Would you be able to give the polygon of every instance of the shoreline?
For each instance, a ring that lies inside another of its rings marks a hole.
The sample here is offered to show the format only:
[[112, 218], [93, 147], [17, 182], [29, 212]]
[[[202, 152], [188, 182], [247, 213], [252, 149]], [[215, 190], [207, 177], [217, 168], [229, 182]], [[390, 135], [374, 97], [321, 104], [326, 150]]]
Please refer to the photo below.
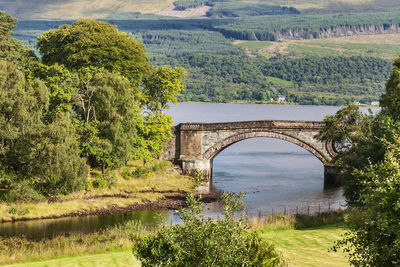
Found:
[[[143, 203], [134, 204], [124, 207], [113, 205], [107, 208], [103, 208], [95, 210], [85, 210], [74, 212], [58, 215], [53, 215], [37, 217], [25, 217], [6, 219], [0, 219], [0, 224], [5, 223], [11, 223], [54, 219], [67, 218], [94, 216], [110, 215], [117, 214], [124, 214], [133, 212], [146, 211], [169, 210], [175, 210], [186, 206], [186, 193], [179, 192], [178, 194], [170, 195], [166, 195], [165, 198], [159, 199], [155, 201], [151, 201]], [[208, 203], [220, 200], [221, 192], [212, 192], [214, 193], [201, 194], [202, 199], [202, 203]], [[113, 196], [107, 196], [109, 197], [113, 197]], [[108, 197], [106, 196], [102, 196], [103, 197]]]
[[[268, 106], [289, 106], [310, 107], [337, 107], [341, 108], [347, 105], [338, 106], [330, 105], [303, 105], [295, 103], [265, 103], [245, 102], [239, 102], [241, 101], [235, 102], [229, 102], [225, 103], [217, 102], [202, 102], [190, 101], [187, 101], [183, 102], [178, 102], [178, 104], [188, 104], [192, 103], [197, 104], [207, 104], [236, 105], [247, 105]], [[357, 105], [361, 108], [380, 108], [380, 106], [366, 105]]]

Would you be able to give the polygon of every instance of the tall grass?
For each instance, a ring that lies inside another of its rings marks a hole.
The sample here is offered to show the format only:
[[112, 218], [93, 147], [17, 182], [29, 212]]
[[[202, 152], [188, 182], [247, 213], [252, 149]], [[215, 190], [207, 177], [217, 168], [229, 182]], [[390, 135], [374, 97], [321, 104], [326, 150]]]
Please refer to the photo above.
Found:
[[125, 251], [130, 249], [132, 245], [130, 238], [133, 235], [139, 233], [148, 233], [156, 228], [145, 227], [139, 222], [135, 221], [131, 221], [127, 223], [98, 232], [89, 234], [75, 234], [68, 236], [64, 235], [60, 235], [50, 238], [35, 240], [24, 237], [0, 238], [0, 264], [7, 264], [30, 261], [37, 261], [61, 257], [76, 256], [80, 256], [84, 255], [120, 251]]
[[262, 229], [266, 231], [286, 230], [291, 229], [302, 229], [315, 228], [328, 225], [344, 225], [346, 215], [346, 211], [334, 211], [330, 212], [326, 212], [310, 215], [303, 214], [291, 215], [278, 214], [276, 215], [272, 214], [267, 216], [261, 217], [256, 217], [249, 220], [249, 224], [252, 228], [257, 229]]

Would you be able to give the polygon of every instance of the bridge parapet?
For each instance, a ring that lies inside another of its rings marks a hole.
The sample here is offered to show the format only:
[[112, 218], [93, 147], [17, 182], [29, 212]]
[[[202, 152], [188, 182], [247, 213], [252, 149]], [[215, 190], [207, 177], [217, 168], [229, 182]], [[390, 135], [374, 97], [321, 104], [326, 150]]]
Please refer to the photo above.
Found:
[[232, 122], [210, 123], [183, 123], [178, 125], [181, 131], [216, 131], [223, 130], [254, 129], [275, 129], [273, 130], [282, 129], [294, 129], [315, 130], [319, 130], [323, 127], [324, 123], [320, 121], [308, 121], [270, 120], [260, 120], [258, 121], [248, 121]]

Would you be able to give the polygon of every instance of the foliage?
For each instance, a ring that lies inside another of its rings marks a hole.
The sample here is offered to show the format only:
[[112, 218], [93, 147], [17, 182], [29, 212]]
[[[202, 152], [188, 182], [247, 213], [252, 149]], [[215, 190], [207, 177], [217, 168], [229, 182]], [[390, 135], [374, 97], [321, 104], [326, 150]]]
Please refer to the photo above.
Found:
[[[188, 8], [194, 8], [205, 5], [210, 6], [214, 4], [214, 2], [218, 2], [218, 0], [178, 0], [174, 2], [175, 9], [178, 10], [184, 10]], [[222, 1], [224, 0], [219, 0]]]
[[221, 1], [213, 4], [211, 9], [207, 13], [207, 17], [216, 17], [220, 18], [229, 17], [243, 17], [252, 16], [275, 15], [282, 15], [299, 14], [300, 12], [296, 9], [292, 7], [281, 6], [277, 5], [271, 5], [260, 3], [261, 4], [251, 3], [246, 3], [234, 1]]
[[12, 17], [8, 14], [0, 10], [0, 59], [9, 61], [13, 62], [18, 65], [22, 65], [25, 57], [33, 57], [33, 53], [30, 52], [26, 47], [21, 44], [21, 42], [11, 37], [12, 29], [15, 28], [17, 21]]
[[19, 182], [26, 181], [27, 185], [38, 190], [44, 194], [53, 194], [54, 192], [67, 193], [82, 187], [82, 183], [84, 170], [77, 146], [74, 130], [68, 118], [61, 115], [54, 119], [52, 124], [44, 124], [41, 119], [48, 109], [48, 89], [42, 82], [36, 79], [32, 81], [25, 79], [24, 74], [18, 70], [12, 63], [0, 62], [0, 77], [2, 92], [0, 99], [2, 109], [1, 116], [1, 151], [0, 162], [6, 173], [11, 172], [17, 174], [10, 189], [15, 188]]
[[169, 108], [168, 103], [177, 104], [177, 95], [186, 88], [184, 84], [183, 85], [182, 79], [186, 74], [184, 68], [172, 68], [168, 66], [163, 66], [159, 67], [155, 67], [152, 71], [150, 75], [144, 79], [144, 87], [143, 91], [147, 98], [146, 101], [146, 108], [158, 115], [160, 113], [164, 110]]
[[148, 178], [159, 172], [165, 172], [170, 165], [170, 163], [166, 161], [160, 161], [162, 162], [150, 163], [146, 163], [145, 165], [141, 166], [137, 166], [133, 171], [127, 168], [124, 169], [122, 173], [122, 177], [125, 179], [129, 180], [133, 178]]
[[344, 194], [348, 202], [352, 206], [362, 206], [364, 205], [360, 195], [365, 185], [365, 177], [356, 174], [356, 170], [362, 169], [370, 164], [376, 164], [382, 161], [384, 157], [386, 149], [386, 142], [394, 142], [396, 136], [400, 131], [400, 123], [396, 122], [389, 116], [382, 112], [376, 115], [368, 114], [361, 114], [357, 107], [353, 106], [349, 106], [341, 110], [334, 116], [327, 116], [324, 120], [326, 125], [320, 133], [318, 137], [322, 140], [335, 140], [338, 147], [338, 154], [333, 162], [339, 169], [339, 177], [344, 186]]
[[360, 176], [363, 184], [360, 196], [360, 200], [363, 204], [362, 209], [354, 210], [349, 222], [350, 230], [337, 244], [336, 248], [342, 247], [345, 251], [349, 253], [351, 263], [356, 266], [396, 266], [400, 265], [400, 200], [400, 138], [396, 136], [391, 143], [387, 143], [387, 151], [383, 161], [375, 164], [370, 164], [359, 170], [355, 171], [354, 176]]
[[194, 194], [190, 194], [187, 199], [188, 205], [188, 210], [181, 209], [179, 214], [184, 223], [171, 226], [164, 226], [159, 230], [154, 233], [144, 236], [133, 236], [134, 243], [133, 252], [136, 257], [141, 261], [143, 266], [261, 266], [276, 266], [282, 263], [282, 259], [275, 251], [273, 246], [266, 241], [260, 238], [258, 232], [248, 232], [245, 228], [245, 217], [235, 222], [234, 215], [234, 211], [239, 210], [242, 204], [238, 199], [242, 196], [230, 193], [223, 196], [224, 218], [220, 220], [215, 221], [210, 218], [205, 218], [201, 213], [201, 206], [199, 202], [195, 200]]
[[46, 123], [51, 123], [58, 114], [71, 114], [73, 111], [74, 97], [77, 93], [78, 81], [78, 76], [70, 72], [62, 65], [55, 64], [50, 66], [41, 63], [37, 61], [33, 61], [29, 63], [28, 75], [39, 79], [44, 82], [44, 83], [49, 90], [49, 104], [48, 111], [44, 114]]
[[382, 95], [380, 103], [383, 111], [388, 113], [394, 120], [398, 121], [400, 118], [400, 108], [399, 104], [400, 100], [400, 54], [395, 60], [393, 67], [392, 74], [386, 85], [386, 92]]
[[281, 37], [292, 38], [294, 37], [307, 39], [320, 38], [326, 36], [338, 36], [347, 35], [342, 33], [357, 31], [364, 28], [366, 30], [370, 27], [376, 28], [376, 31], [383, 32], [390, 29], [391, 25], [397, 25], [400, 21], [400, 15], [396, 10], [391, 12], [373, 12], [340, 14], [311, 15], [273, 16], [260, 16], [239, 18], [230, 22], [214, 24], [214, 28], [228, 38], [232, 38], [240, 40], [249, 40], [274, 41]]
[[124, 164], [134, 155], [135, 151], [137, 135], [137, 124], [140, 119], [140, 111], [137, 100], [138, 90], [131, 87], [131, 83], [128, 79], [116, 72], [110, 72], [104, 69], [92, 67], [81, 69], [79, 76], [80, 82], [75, 111], [78, 115], [76, 123], [78, 127], [81, 137], [82, 152], [88, 159], [92, 166], [120, 166]]
[[[144, 46], [110, 24], [93, 20], [79, 20], [70, 25], [65, 25], [42, 34], [39, 38], [38, 46], [42, 56], [42, 63], [28, 53], [26, 49], [11, 37], [11, 30], [15, 25], [16, 21], [5, 13], [0, 13], [2, 35], [0, 39], [0, 52], [6, 55], [0, 59], [0, 85], [2, 89], [0, 93], [0, 170], [1, 174], [0, 183], [5, 192], [0, 197], [4, 199], [36, 199], [43, 195], [66, 194], [87, 187], [101, 187], [105, 185], [105, 169], [124, 165], [133, 157], [147, 159], [159, 156], [166, 141], [170, 138], [171, 118], [161, 112], [168, 107], [167, 102], [176, 102], [176, 96], [183, 88], [183, 69], [165, 67], [151, 68], [145, 54]], [[101, 167], [103, 178], [86, 181], [87, 167]]]
[[146, 71], [148, 66], [144, 46], [135, 40], [128, 37], [126, 33], [119, 32], [116, 27], [105, 22], [87, 19], [76, 20], [72, 25], [64, 25], [56, 29], [51, 30], [42, 34], [38, 39], [39, 40], [37, 45], [42, 56], [42, 61], [46, 64], [51, 65], [55, 63], [64, 64], [69, 70], [79, 70], [85, 67], [102, 67], [111, 72], [118, 72], [127, 78], [137, 83]]
[[323, 128], [316, 137], [322, 140], [331, 140], [334, 144], [337, 152], [348, 152], [348, 150], [357, 145], [359, 136], [358, 136], [361, 132], [361, 120], [365, 119], [364, 115], [360, 112], [359, 107], [354, 104], [349, 104], [349, 105], [339, 110], [335, 115], [331, 116], [325, 116]]

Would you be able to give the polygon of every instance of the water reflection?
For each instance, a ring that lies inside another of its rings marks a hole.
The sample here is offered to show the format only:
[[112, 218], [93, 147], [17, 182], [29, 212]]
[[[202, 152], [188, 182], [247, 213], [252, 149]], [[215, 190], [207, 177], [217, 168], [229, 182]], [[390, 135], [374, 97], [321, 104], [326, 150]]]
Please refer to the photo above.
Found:
[[142, 211], [125, 214], [118, 214], [106, 215], [56, 219], [15, 222], [4, 223], [0, 224], [0, 236], [6, 237], [22, 235], [31, 238], [51, 237], [54, 235], [61, 234], [90, 233], [106, 228], [126, 223], [128, 221], [138, 221], [145, 226], [153, 226], [159, 223], [159, 217], [164, 221], [171, 215], [169, 211]]

